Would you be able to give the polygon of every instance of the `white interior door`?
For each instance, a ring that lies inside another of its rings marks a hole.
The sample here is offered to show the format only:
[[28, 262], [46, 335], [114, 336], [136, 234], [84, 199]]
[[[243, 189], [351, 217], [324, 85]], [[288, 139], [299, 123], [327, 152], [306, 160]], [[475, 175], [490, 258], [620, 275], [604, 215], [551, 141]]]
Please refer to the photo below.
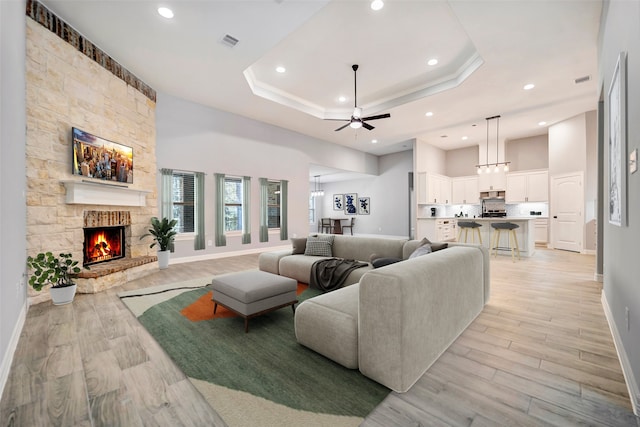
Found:
[[554, 248], [571, 251], [581, 252], [583, 247], [583, 239], [584, 217], [583, 213], [584, 207], [584, 198], [583, 175], [582, 171], [574, 173], [554, 176], [552, 180], [551, 191], [552, 189], [551, 210], [551, 227], [552, 243]]

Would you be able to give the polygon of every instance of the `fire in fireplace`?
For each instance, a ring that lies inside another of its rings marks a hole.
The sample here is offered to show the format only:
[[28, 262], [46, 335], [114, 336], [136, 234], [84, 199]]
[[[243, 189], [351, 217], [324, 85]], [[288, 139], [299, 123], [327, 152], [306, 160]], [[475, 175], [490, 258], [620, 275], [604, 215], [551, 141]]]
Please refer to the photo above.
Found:
[[124, 226], [115, 226], [111, 227], [84, 228], [84, 266], [121, 258], [125, 257], [124, 230]]

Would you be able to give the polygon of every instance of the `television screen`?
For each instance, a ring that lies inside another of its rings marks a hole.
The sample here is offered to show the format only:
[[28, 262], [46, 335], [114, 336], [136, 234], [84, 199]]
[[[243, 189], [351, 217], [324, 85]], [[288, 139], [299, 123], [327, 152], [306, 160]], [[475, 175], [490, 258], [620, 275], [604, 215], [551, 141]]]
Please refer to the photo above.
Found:
[[133, 148], [104, 139], [74, 127], [72, 128], [73, 154], [73, 174], [101, 180], [118, 182], [123, 183], [133, 183]]

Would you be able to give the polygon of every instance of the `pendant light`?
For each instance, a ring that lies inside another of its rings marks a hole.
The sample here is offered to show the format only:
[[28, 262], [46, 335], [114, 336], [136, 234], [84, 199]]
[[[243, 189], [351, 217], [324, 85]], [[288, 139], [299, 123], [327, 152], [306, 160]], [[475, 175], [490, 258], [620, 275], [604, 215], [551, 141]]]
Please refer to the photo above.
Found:
[[320, 189], [319, 188], [318, 183], [319, 185], [319, 176], [321, 175], [316, 175], [314, 176], [315, 180], [315, 189], [311, 192], [311, 196], [314, 197], [319, 197], [324, 196], [324, 191]]
[[[478, 175], [482, 173], [484, 169], [488, 173], [494, 172], [498, 174], [501, 170], [501, 165], [504, 172], [509, 171], [509, 166], [510, 162], [498, 162], [499, 148], [499, 123], [500, 115], [490, 117], [486, 118], [487, 122], [487, 128], [486, 151], [486, 163], [476, 165]], [[489, 120], [496, 120], [496, 159], [495, 163], [489, 163], [488, 155], [489, 147]]]

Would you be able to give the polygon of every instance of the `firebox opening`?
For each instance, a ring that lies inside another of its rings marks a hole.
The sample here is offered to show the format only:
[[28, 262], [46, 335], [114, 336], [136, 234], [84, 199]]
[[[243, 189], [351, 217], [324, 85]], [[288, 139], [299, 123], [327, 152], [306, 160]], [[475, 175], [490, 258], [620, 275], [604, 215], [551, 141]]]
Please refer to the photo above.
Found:
[[84, 228], [84, 259], [83, 264], [86, 266], [102, 262], [123, 258], [125, 255], [124, 226], [116, 226], [112, 227]]

